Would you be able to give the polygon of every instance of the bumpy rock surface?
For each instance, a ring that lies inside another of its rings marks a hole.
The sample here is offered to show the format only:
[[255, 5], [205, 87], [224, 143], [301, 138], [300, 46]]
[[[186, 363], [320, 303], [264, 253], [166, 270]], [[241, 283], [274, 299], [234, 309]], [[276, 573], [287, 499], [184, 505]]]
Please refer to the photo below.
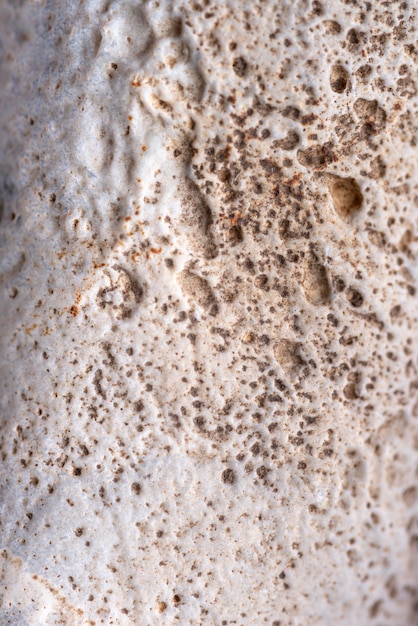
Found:
[[418, 331], [417, 1], [396, 2], [233, 0], [216, 1], [4, 0], [0, 6], [0, 200], [1, 430], [0, 623], [16, 626], [97, 625], [406, 626], [418, 624]]

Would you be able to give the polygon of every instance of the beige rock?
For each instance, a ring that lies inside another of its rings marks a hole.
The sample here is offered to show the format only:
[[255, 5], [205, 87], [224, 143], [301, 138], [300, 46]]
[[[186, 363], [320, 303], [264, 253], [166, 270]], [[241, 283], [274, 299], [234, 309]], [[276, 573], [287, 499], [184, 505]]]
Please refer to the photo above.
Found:
[[0, 10], [0, 624], [19, 626], [171, 626], [411, 626], [417, 624], [418, 530], [417, 157], [417, 2], [332, 2], [97, 0], [2, 0]]

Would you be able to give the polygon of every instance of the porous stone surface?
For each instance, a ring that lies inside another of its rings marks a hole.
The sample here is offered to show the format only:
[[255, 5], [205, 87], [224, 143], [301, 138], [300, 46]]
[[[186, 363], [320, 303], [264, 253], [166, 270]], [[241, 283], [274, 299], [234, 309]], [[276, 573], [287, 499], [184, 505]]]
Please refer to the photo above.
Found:
[[1, 327], [0, 438], [0, 623], [16, 626], [94, 625], [403, 626], [418, 624], [418, 330], [417, 5], [416, 1], [395, 2], [234, 0], [211, 1], [5, 0], [0, 5], [0, 248]]

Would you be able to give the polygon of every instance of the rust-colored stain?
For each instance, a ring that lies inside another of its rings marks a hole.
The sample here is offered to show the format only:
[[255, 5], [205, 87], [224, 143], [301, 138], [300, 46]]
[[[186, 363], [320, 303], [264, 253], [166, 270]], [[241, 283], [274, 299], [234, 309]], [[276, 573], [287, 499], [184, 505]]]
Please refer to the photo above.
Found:
[[101, 263], [99, 264], [95, 262], [93, 262], [93, 266], [95, 269], [103, 267], [107, 264], [105, 263]]
[[134, 253], [131, 257], [131, 259], [135, 262], [137, 262], [137, 259], [141, 257], [142, 256], [141, 253]]
[[77, 316], [79, 312], [79, 308], [78, 306], [81, 300], [81, 294], [79, 293], [77, 293], [75, 298], [75, 302], [71, 307], [69, 311], [72, 316]]
[[142, 146], [142, 150], [144, 153], [147, 149], [147, 147], [146, 146]]
[[242, 215], [239, 211], [235, 212], [233, 217], [230, 220], [231, 225], [233, 226], [237, 224], [242, 218]]
[[37, 328], [37, 324], [34, 324], [34, 325], [25, 329], [25, 331], [29, 336], [33, 330]]
[[132, 218], [129, 216], [128, 215], [125, 219], [125, 221], [130, 221]]
[[133, 116], [129, 115], [128, 118], [128, 120], [132, 121], [133, 120]]
[[283, 181], [286, 186], [292, 187], [299, 183], [302, 177], [302, 173], [298, 172], [300, 173], [295, 173], [290, 179], [286, 179]]
[[162, 248], [157, 248], [159, 249], [152, 247], [150, 249], [152, 253], [156, 254], [160, 254], [162, 252]]
[[141, 85], [140, 81], [139, 81], [135, 79], [131, 81], [131, 85], [135, 87], [140, 87]]
[[57, 254], [57, 255], [60, 260], [65, 256], [66, 252], [67, 251], [62, 251], [58, 253]]

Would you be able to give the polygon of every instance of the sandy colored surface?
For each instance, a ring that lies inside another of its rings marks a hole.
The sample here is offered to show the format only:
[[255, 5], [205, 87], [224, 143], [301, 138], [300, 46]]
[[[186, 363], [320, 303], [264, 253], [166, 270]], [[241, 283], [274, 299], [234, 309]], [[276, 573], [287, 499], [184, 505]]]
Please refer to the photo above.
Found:
[[417, 2], [386, 3], [257, 1], [185, 2], [3, 0], [0, 6], [0, 359], [0, 623], [16, 626], [96, 625], [265, 626], [415, 626], [418, 622], [418, 331]]

